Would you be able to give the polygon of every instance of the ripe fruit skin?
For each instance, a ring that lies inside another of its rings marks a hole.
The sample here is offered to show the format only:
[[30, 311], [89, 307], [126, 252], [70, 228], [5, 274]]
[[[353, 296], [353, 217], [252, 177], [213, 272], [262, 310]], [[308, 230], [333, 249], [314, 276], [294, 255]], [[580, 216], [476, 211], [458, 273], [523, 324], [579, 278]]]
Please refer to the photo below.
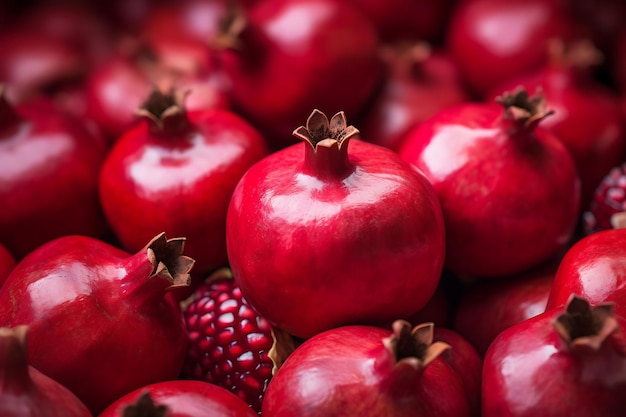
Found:
[[[567, 339], [560, 335], [555, 326], [555, 320], [564, 313], [562, 307], [551, 310], [511, 327], [500, 334], [489, 348], [484, 361], [482, 409], [483, 417], [613, 417], [622, 416], [626, 401], [626, 348], [620, 326], [613, 317], [609, 326], [597, 328], [597, 333], [586, 331], [585, 325], [595, 328], [589, 322], [589, 313], [581, 313], [571, 319], [575, 323], [585, 324], [579, 327], [580, 337], [573, 334]], [[594, 324], [600, 322], [594, 317]]]
[[225, 230], [227, 208], [233, 191], [239, 179], [249, 167], [267, 153], [265, 143], [259, 133], [246, 121], [234, 113], [224, 110], [186, 111], [182, 103], [182, 92], [166, 93], [155, 91], [143, 107], [144, 119], [118, 139], [109, 153], [101, 170], [99, 188], [102, 205], [112, 229], [124, 248], [132, 253], [139, 250], [150, 238], [163, 229], [169, 235], [185, 236], [187, 240], [185, 250], [196, 262], [194, 269], [200, 277], [227, 263]]
[[97, 196], [97, 177], [106, 152], [105, 141], [87, 131], [83, 124], [54, 110], [51, 105], [44, 106], [39, 103], [25, 104], [14, 107], [5, 99], [0, 87], [0, 199], [2, 206], [0, 213], [0, 242], [5, 245], [16, 258], [20, 259], [38, 246], [52, 239], [69, 234], [79, 234], [98, 237], [106, 227]]
[[[460, 417], [472, 415], [463, 380], [453, 365], [445, 359], [444, 354], [449, 345], [442, 342], [433, 342], [432, 335], [426, 343], [404, 345], [406, 352], [402, 351], [399, 342], [395, 345], [393, 339], [399, 331], [394, 323], [394, 331], [370, 326], [346, 326], [328, 330], [309, 339], [299, 346], [290, 354], [269, 383], [264, 402], [262, 415], [266, 417], [317, 417], [354, 416], [373, 417], [377, 416], [396, 417], [430, 416], [435, 417], [449, 416]], [[431, 346], [427, 354], [416, 354], [412, 349]], [[403, 332], [403, 338], [409, 336], [410, 325], [405, 322], [407, 328]], [[419, 331], [432, 330], [431, 326], [424, 324]]]
[[439, 197], [444, 215], [446, 232], [446, 267], [458, 274], [476, 277], [497, 277], [518, 273], [546, 261], [564, 247], [572, 235], [578, 219], [580, 208], [580, 182], [572, 157], [559, 139], [536, 124], [550, 113], [544, 108], [540, 97], [529, 98], [523, 89], [502, 97], [504, 109], [495, 103], [465, 103], [445, 109], [410, 132], [399, 152], [402, 159], [413, 164], [427, 176]]
[[371, 23], [349, 3], [333, 0], [269, 0], [259, 2], [244, 15], [245, 23], [240, 33], [230, 34], [235, 47], [225, 48], [219, 54], [222, 67], [231, 84], [230, 94], [234, 108], [261, 130], [273, 147], [283, 147], [297, 142], [290, 134], [315, 107], [327, 113], [342, 110], [349, 114], [357, 114], [365, 105], [381, 78], [382, 66], [377, 54], [378, 40], [377, 35]]
[[513, 325], [540, 314], [545, 311], [558, 263], [551, 263], [511, 277], [496, 281], [480, 281], [471, 286], [463, 296], [456, 308], [453, 329], [471, 342], [481, 355], [484, 355], [488, 347], [500, 332]]
[[620, 228], [596, 232], [577, 241], [565, 254], [556, 273], [546, 308], [563, 307], [571, 294], [577, 294], [585, 298], [593, 305], [608, 302], [615, 302], [615, 314], [626, 319], [626, 229]]
[[179, 305], [173, 298], [165, 296], [168, 288], [179, 285], [188, 285], [188, 273], [193, 261], [181, 255], [183, 239], [166, 240], [163, 233], [153, 239], [144, 249], [132, 255], [99, 240], [83, 236], [65, 236], [46, 243], [32, 252], [15, 267], [0, 290], [0, 326], [12, 327], [24, 324], [29, 326], [28, 361], [39, 370], [70, 389], [96, 414], [124, 393], [146, 384], [176, 378], [182, 366], [185, 352], [186, 332]]
[[223, 268], [211, 275], [204, 284], [197, 289], [190, 301], [183, 310], [188, 336], [187, 353], [182, 372], [182, 378], [202, 380], [224, 387], [248, 403], [255, 411], [260, 412], [263, 396], [267, 383], [272, 375], [273, 363], [268, 354], [273, 344], [271, 325], [250, 307], [235, 282], [229, 269]]
[[571, 21], [563, 4], [558, 0], [467, 0], [458, 3], [452, 14], [447, 35], [447, 45], [467, 83], [474, 93], [481, 97], [493, 87], [515, 76], [532, 70], [542, 65], [547, 57], [547, 43], [554, 38], [569, 38], [573, 30]]
[[0, 416], [5, 417], [93, 417], [86, 406], [68, 389], [39, 371], [29, 364], [26, 350], [28, 328], [24, 326], [18, 326], [12, 329], [0, 326]]
[[[152, 384], [139, 388], [122, 396], [103, 411], [98, 417], [126, 417], [130, 415], [148, 416], [179, 417], [257, 417], [256, 413], [250, 409], [246, 403], [225, 389], [206, 382], [200, 381], [171, 380]], [[130, 406], [145, 413], [130, 414], [123, 411]]]
[[441, 209], [431, 186], [423, 175], [400, 159], [391, 150], [349, 137], [359, 131], [347, 124], [343, 113], [336, 114], [329, 124], [324, 114], [316, 110], [296, 133], [303, 136], [311, 132], [315, 137], [271, 154], [251, 167], [242, 178], [234, 191], [227, 215], [227, 245], [229, 261], [236, 281], [248, 302], [264, 317], [276, 326], [296, 336], [305, 338], [335, 326], [351, 323], [364, 324], [389, 322], [397, 317], [406, 317], [420, 310], [435, 292], [441, 273], [445, 246]]
[[0, 288], [4, 282], [4, 281], [9, 274], [16, 265], [16, 261], [13, 255], [8, 251], [4, 245], [0, 244]]

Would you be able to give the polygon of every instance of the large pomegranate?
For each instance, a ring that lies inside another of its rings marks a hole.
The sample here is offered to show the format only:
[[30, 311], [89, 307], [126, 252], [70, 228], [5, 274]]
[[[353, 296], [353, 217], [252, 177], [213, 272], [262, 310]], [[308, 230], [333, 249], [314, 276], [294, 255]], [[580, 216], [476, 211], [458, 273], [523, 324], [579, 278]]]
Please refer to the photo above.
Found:
[[338, 113], [330, 120], [316, 109], [305, 124], [293, 133], [304, 142], [273, 153], [251, 167], [243, 176], [233, 194], [227, 217], [227, 250], [234, 277], [247, 301], [273, 324], [299, 337], [308, 337], [335, 326], [353, 323], [383, 323], [415, 313], [425, 305], [436, 290], [442, 268], [444, 252], [444, 235], [441, 209], [431, 185], [422, 174], [403, 161], [391, 150], [356, 139], [357, 129], [348, 125], [343, 112]]

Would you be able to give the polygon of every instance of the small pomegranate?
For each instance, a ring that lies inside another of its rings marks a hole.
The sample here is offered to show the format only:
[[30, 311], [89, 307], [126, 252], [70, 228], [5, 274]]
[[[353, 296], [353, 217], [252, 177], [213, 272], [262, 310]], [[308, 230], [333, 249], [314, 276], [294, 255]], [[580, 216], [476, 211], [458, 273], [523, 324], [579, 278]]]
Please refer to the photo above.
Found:
[[504, 108], [495, 103], [465, 103], [444, 109], [409, 133], [399, 153], [402, 159], [413, 164], [425, 174], [439, 196], [444, 216], [446, 235], [446, 267], [459, 275], [475, 277], [500, 277], [515, 274], [536, 266], [549, 259], [563, 249], [573, 235], [580, 213], [580, 180], [572, 157], [561, 141], [537, 124], [552, 113], [545, 106], [545, 100], [539, 95], [531, 97], [524, 89], [504, 94], [498, 101]]
[[574, 23], [566, 7], [561, 0], [465, 0], [458, 3], [452, 12], [447, 35], [448, 48], [471, 90], [480, 97], [487, 93], [494, 85], [498, 85], [508, 79], [538, 68], [546, 62], [549, 41], [554, 38], [569, 39], [575, 35]]
[[152, 384], [139, 388], [122, 396], [103, 411], [98, 417], [204, 417], [208, 416], [215, 417], [257, 417], [256, 413], [249, 408], [245, 402], [225, 389], [206, 382], [198, 381], [172, 380]]
[[106, 142], [99, 136], [93, 134], [80, 122], [55, 110], [53, 106], [32, 102], [14, 106], [7, 100], [0, 84], [0, 199], [2, 206], [0, 213], [0, 242], [7, 247], [16, 258], [20, 259], [38, 246], [50, 240], [64, 235], [79, 234], [97, 237], [105, 231], [106, 225], [98, 199], [97, 188], [98, 174], [106, 153]]
[[586, 299], [593, 305], [609, 302], [615, 302], [615, 314], [626, 319], [626, 228], [619, 228], [606, 230], [591, 234], [579, 240], [565, 253], [556, 273], [547, 304], [547, 308], [563, 307], [567, 302], [571, 294], [577, 294]]
[[381, 49], [387, 71], [381, 88], [376, 94], [365, 113], [361, 125], [362, 139], [397, 150], [409, 131], [420, 123], [426, 120], [445, 108], [468, 100], [468, 95], [462, 85], [456, 66], [447, 53], [441, 50], [433, 50], [431, 46], [423, 42], [408, 44], [388, 46]]
[[236, 10], [229, 19], [231, 23], [215, 43], [221, 45], [219, 56], [223, 70], [230, 81], [230, 96], [236, 109], [261, 130], [273, 147], [282, 147], [296, 143], [290, 133], [315, 106], [327, 112], [340, 108], [348, 114], [356, 114], [364, 108], [382, 76], [382, 65], [377, 54], [378, 38], [374, 27], [350, 2], [331, 0], [273, 0], [260, 2], [246, 11]]
[[271, 376], [274, 365], [268, 354], [273, 345], [272, 329], [269, 323], [249, 306], [235, 282], [229, 269], [222, 268], [210, 276], [203, 285], [198, 288], [183, 311], [187, 328], [188, 340], [186, 358], [182, 373], [183, 378], [202, 380], [224, 387], [248, 403], [255, 411], [260, 412], [264, 391]]
[[519, 274], [496, 281], [481, 281], [470, 286], [459, 302], [455, 312], [453, 329], [474, 345], [480, 354], [484, 355], [492, 341], [506, 328], [542, 313], [545, 311], [558, 263], [554, 261], [541, 266]]
[[51, 241], [39, 247], [19, 262], [0, 289], [0, 326], [12, 327], [22, 325], [29, 325], [28, 357], [30, 363], [39, 370], [67, 387], [75, 394], [96, 414], [125, 393], [150, 383], [177, 378], [182, 367], [186, 345], [186, 331], [179, 304], [166, 294], [169, 288], [188, 284], [193, 260], [182, 255], [184, 238], [166, 240], [165, 234], [160, 234], [147, 244], [145, 248], [133, 255], [99, 240], [83, 236], [65, 236]]
[[234, 113], [224, 110], [187, 111], [183, 103], [185, 92], [179, 90], [165, 93], [155, 89], [137, 113], [143, 120], [119, 138], [107, 156], [100, 173], [99, 191], [103, 209], [112, 229], [124, 248], [132, 253], [139, 250], [149, 238], [163, 229], [167, 234], [187, 237], [186, 252], [196, 260], [195, 270], [202, 276], [227, 263], [226, 244], [226, 215], [231, 195], [240, 178], [249, 167], [266, 155], [267, 151], [263, 138], [250, 124]]
[[0, 414], [4, 417], [93, 417], [85, 405], [68, 389], [28, 364], [27, 347], [28, 326], [18, 326], [12, 329], [4, 327], [0, 327]]
[[348, 126], [344, 112], [337, 113], [330, 121], [320, 110], [313, 110], [305, 126], [295, 129], [294, 135], [304, 141], [271, 154], [255, 164], [243, 175], [233, 194], [227, 216], [227, 251], [234, 278], [251, 306], [275, 326], [297, 337], [305, 338], [338, 325], [383, 323], [415, 313], [425, 305], [436, 290], [442, 269], [445, 243], [441, 208], [432, 187], [424, 176], [388, 149], [356, 139], [357, 128]]
[[621, 111], [619, 99], [615, 91], [597, 81], [590, 70], [601, 61], [600, 52], [587, 40], [567, 43], [556, 39], [550, 43], [550, 59], [548, 63], [536, 71], [515, 78], [494, 89], [491, 94], [492, 99], [506, 92], [521, 86], [528, 91], [541, 91], [549, 108], [554, 111], [554, 115], [542, 121], [541, 127], [553, 133], [563, 142], [573, 157], [581, 179], [581, 204], [586, 208], [590, 201], [597, 186], [610, 169], [623, 161], [626, 155], [626, 128]]
[[[458, 417], [480, 415], [471, 406], [479, 402], [480, 392], [465, 385], [465, 378], [474, 375], [478, 380], [472, 381], [471, 387], [479, 387], [481, 362], [477, 354], [468, 357], [467, 362], [460, 357], [458, 361], [448, 361], [444, 355], [449, 348], [453, 355], [455, 347], [434, 338], [432, 323], [421, 324], [412, 329], [408, 322], [400, 320], [394, 322], [392, 331], [372, 326], [345, 326], [325, 331], [305, 341], [290, 354], [269, 383], [264, 401], [262, 415], [266, 417], [350, 416], [377, 417], [443, 416]], [[466, 366], [473, 371], [466, 371]]]
[[621, 329], [623, 325], [613, 316], [612, 305], [604, 304], [591, 307], [586, 299], [573, 295], [565, 308], [553, 308], [535, 317], [515, 325], [504, 331], [496, 338], [486, 353], [483, 370], [483, 385], [482, 412], [484, 417], [517, 417], [528, 416], [557, 417], [565, 416], [578, 417], [613, 417], [622, 416], [626, 401], [626, 344]]

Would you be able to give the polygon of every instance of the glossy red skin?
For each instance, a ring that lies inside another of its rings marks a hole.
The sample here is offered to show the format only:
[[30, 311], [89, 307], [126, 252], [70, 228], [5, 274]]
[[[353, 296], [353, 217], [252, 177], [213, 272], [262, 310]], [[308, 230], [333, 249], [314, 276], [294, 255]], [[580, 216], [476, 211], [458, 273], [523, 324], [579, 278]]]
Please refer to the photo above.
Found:
[[381, 323], [415, 313], [426, 304], [437, 288], [444, 256], [443, 223], [437, 198], [425, 177], [400, 160], [393, 151], [352, 138], [347, 151], [351, 167], [344, 175], [334, 176], [305, 166], [306, 153], [314, 154], [310, 144], [296, 144], [274, 153], [250, 168], [242, 178], [233, 194], [227, 217], [227, 249], [231, 268], [245, 298], [266, 319], [290, 333], [305, 338], [332, 327], [353, 323], [364, 324]]
[[126, 250], [136, 252], [152, 237], [162, 231], [171, 236], [186, 236], [185, 253], [195, 259], [194, 275], [201, 279], [213, 269], [227, 264], [226, 243], [226, 215], [230, 199], [237, 183], [249, 167], [268, 154], [264, 140], [252, 126], [236, 114], [221, 109], [187, 113], [189, 124], [188, 131], [160, 135], [152, 132], [151, 122], [144, 120], [120, 137], [109, 153], [101, 170], [99, 186], [101, 203], [111, 228]]
[[433, 1], [422, 0], [349, 0], [373, 22], [381, 39], [386, 42], [390, 42], [406, 40], [414, 40], [439, 41], [444, 31], [448, 16], [453, 7], [454, 0]]
[[49, 89], [63, 83], [80, 77], [87, 69], [85, 62], [79, 54], [69, 46], [58, 40], [39, 33], [28, 31], [23, 28], [19, 28], [1, 33], [0, 36], [0, 79], [0, 83], [7, 84], [7, 95], [13, 103], [20, 103], [24, 102], [45, 89]]
[[546, 308], [553, 308], [565, 306], [570, 294], [576, 294], [588, 300], [590, 304], [595, 305], [605, 302], [615, 302], [615, 314], [626, 318], [626, 255], [624, 251], [626, 247], [626, 229], [611, 229], [594, 233], [583, 238], [575, 243], [565, 254], [556, 273]]
[[446, 266], [455, 273], [475, 277], [500, 277], [520, 272], [538, 265], [552, 257], [568, 243], [578, 220], [580, 201], [580, 182], [572, 157], [559, 139], [539, 126], [534, 131], [512, 136], [508, 130], [512, 122], [504, 117], [504, 109], [496, 103], [466, 103], [447, 108], [409, 133], [399, 153], [402, 159], [415, 165], [427, 176], [439, 196], [446, 224]]
[[277, 0], [260, 2], [247, 13], [248, 24], [239, 37], [242, 47], [235, 49], [224, 49], [219, 55], [224, 71], [230, 80], [230, 96], [235, 108], [262, 131], [273, 147], [282, 147], [298, 142], [291, 134], [314, 107], [329, 115], [341, 110], [350, 115], [355, 115], [364, 107], [382, 77], [382, 65], [377, 55], [378, 39], [372, 24], [348, 3], [331, 0]]
[[0, 326], [13, 327], [22, 324], [29, 325], [28, 344], [29, 363], [71, 390], [96, 414], [125, 393], [147, 384], [176, 378], [182, 366], [186, 347], [186, 332], [180, 308], [174, 299], [166, 296], [166, 289], [170, 284], [164, 279], [156, 277], [150, 278], [153, 268], [144, 249], [133, 256], [97, 239], [81, 236], [65, 236], [47, 243], [31, 253], [16, 266], [0, 290]]
[[15, 266], [16, 265], [16, 261], [14, 257], [8, 250], [4, 245], [0, 244], [0, 287], [2, 287], [3, 282]]
[[85, 85], [85, 90], [88, 116], [96, 122], [109, 138], [116, 139], [136, 122], [135, 112], [143, 103], [149, 95], [152, 87], [148, 78], [140, 69], [134, 66], [132, 61], [122, 55], [115, 55], [91, 71]]
[[468, 289], [461, 299], [455, 312], [453, 328], [473, 345], [481, 355], [484, 355], [492, 341], [505, 329], [544, 312], [546, 308], [547, 302], [558, 263], [553, 263], [498, 281], [484, 281], [476, 283]]
[[421, 62], [417, 62], [412, 66], [407, 62], [401, 62], [402, 56], [387, 64], [387, 75], [381, 89], [374, 98], [372, 104], [368, 108], [359, 127], [363, 139], [389, 148], [397, 151], [409, 131], [441, 110], [452, 105], [467, 101], [469, 97], [461, 83], [459, 74], [455, 65], [446, 52], [437, 51]]
[[390, 336], [391, 332], [381, 328], [366, 326], [344, 326], [321, 333], [306, 341], [292, 352], [269, 383], [264, 399], [262, 416], [300, 417], [377, 416], [399, 417], [426, 416], [436, 417], [447, 416], [463, 417], [472, 415], [462, 380], [452, 366], [441, 357], [436, 358], [421, 371], [397, 365], [395, 357], [382, 343], [383, 338]]
[[471, 415], [476, 417], [480, 416], [482, 380], [482, 357], [470, 343], [465, 338], [455, 331], [444, 327], [434, 327], [434, 341], [441, 341], [449, 344], [452, 348], [442, 353], [442, 359], [456, 372], [464, 387], [470, 407]]
[[100, 236], [106, 228], [97, 195], [97, 182], [98, 174], [106, 153], [106, 143], [102, 138], [91, 134], [81, 123], [54, 110], [51, 105], [33, 103], [21, 105], [15, 109], [20, 118], [13, 124], [6, 124], [0, 128], [0, 199], [2, 206], [0, 213], [0, 242], [6, 246], [16, 258], [20, 259], [38, 246], [52, 239], [69, 234], [79, 234], [91, 236]]
[[538, 71], [506, 82], [501, 86], [493, 90], [490, 96], [490, 100], [507, 91], [512, 91], [520, 85], [530, 92], [541, 90], [548, 108], [554, 111], [553, 115], [542, 121], [541, 126], [555, 134], [563, 142], [574, 158], [581, 179], [582, 193], [581, 200], [583, 207], [587, 207], [596, 188], [607, 173], [626, 158], [626, 129], [617, 94], [613, 90], [594, 80], [590, 74], [583, 74], [575, 69], [553, 64]]
[[573, 25], [564, 6], [557, 0], [466, 0], [459, 2], [452, 13], [448, 28], [447, 45], [467, 83], [474, 93], [481, 97], [496, 85], [500, 84], [506, 80], [539, 67], [547, 60], [547, 42], [553, 38], [570, 38], [574, 32]]
[[563, 308], [555, 308], [511, 327], [501, 333], [487, 351], [483, 364], [482, 417], [558, 417], [562, 416], [581, 417], [604, 417], [621, 416], [626, 405], [626, 357], [618, 354], [607, 340], [598, 354], [573, 354], [554, 329], [552, 321], [563, 312]]
[[213, 384], [201, 381], [187, 380], [172, 380], [153, 384], [137, 389], [125, 395], [106, 408], [98, 417], [124, 417], [123, 409], [129, 405], [135, 404], [141, 395], [147, 391], [157, 406], [162, 405], [168, 407], [167, 417], [253, 417], [258, 416], [245, 402], [225, 389]]
[[68, 389], [28, 364], [25, 349], [13, 336], [5, 337], [0, 334], [0, 414], [4, 417], [93, 417], [85, 405]]

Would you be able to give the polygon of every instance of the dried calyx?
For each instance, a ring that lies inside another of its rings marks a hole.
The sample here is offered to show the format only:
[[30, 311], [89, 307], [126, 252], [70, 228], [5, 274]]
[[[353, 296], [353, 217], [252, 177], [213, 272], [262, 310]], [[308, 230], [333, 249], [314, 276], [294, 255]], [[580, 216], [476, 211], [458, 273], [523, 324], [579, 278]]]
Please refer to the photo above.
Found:
[[336, 113], [329, 121], [326, 115], [319, 110], [315, 109], [308, 118], [305, 126], [301, 126], [294, 130], [293, 135], [311, 145], [315, 150], [319, 146], [330, 147], [335, 145], [339, 148], [351, 138], [357, 136], [360, 132], [353, 126], [348, 126], [346, 117], [343, 111]]
[[504, 106], [505, 110], [505, 117], [525, 129], [532, 129], [542, 120], [546, 117], [553, 114], [555, 111], [547, 109], [545, 99], [540, 91], [537, 91], [532, 98], [522, 86], [511, 92], [505, 92], [494, 100]]
[[149, 392], [145, 391], [134, 404], [129, 405], [124, 408], [122, 417], [167, 417], [169, 414], [168, 408], [164, 405], [156, 405], [151, 397]]
[[588, 39], [579, 40], [574, 42], [567, 42], [561, 39], [553, 39], [548, 46], [548, 52], [552, 65], [560, 66], [579, 69], [587, 69], [602, 64], [604, 57], [601, 51]]
[[601, 304], [592, 308], [584, 298], [574, 295], [569, 300], [565, 312], [558, 316], [553, 322], [554, 327], [562, 339], [574, 350], [589, 350], [598, 351], [609, 337], [619, 331], [619, 325], [614, 316], [614, 303], [609, 303]]
[[160, 88], [154, 88], [148, 98], [140, 108], [136, 111], [136, 115], [148, 119], [154, 132], [173, 132], [181, 130], [188, 126], [188, 122], [184, 105], [184, 100], [189, 91], [171, 89], [166, 93], [162, 92]]
[[236, 0], [227, 0], [227, 11], [223, 18], [219, 21], [219, 27], [216, 35], [211, 39], [209, 41], [211, 49], [216, 50], [232, 49], [237, 50], [241, 49], [242, 47], [240, 36], [248, 24], [247, 18], [243, 9]]
[[172, 284], [171, 287], [188, 286], [190, 282], [190, 272], [195, 262], [192, 258], [182, 255], [184, 247], [185, 238], [178, 238], [166, 239], [165, 233], [161, 233], [152, 240], [147, 246], [148, 258], [154, 267], [152, 275], [162, 277], [166, 279]]
[[385, 347], [391, 351], [395, 357], [397, 363], [406, 363], [415, 368], [420, 369], [425, 367], [450, 347], [447, 343], [437, 341], [433, 343], [434, 323], [424, 323], [412, 328], [410, 323], [404, 320], [395, 320], [392, 325], [392, 335], [383, 340]]

